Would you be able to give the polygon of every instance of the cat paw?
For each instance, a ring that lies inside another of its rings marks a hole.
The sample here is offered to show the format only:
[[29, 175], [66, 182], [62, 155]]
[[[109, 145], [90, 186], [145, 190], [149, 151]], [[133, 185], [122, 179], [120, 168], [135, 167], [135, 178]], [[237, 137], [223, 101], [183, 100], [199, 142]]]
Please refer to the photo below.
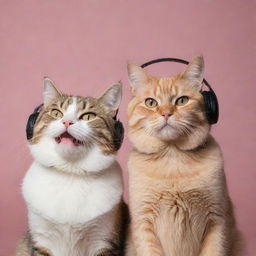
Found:
[[32, 252], [32, 256], [53, 256], [50, 251], [46, 248], [42, 247], [33, 247]]

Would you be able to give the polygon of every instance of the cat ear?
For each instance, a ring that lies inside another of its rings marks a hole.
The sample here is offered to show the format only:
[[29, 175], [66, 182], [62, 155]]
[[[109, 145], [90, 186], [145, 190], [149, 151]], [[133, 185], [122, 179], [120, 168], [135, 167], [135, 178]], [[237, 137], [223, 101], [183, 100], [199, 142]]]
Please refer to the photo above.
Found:
[[199, 86], [201, 90], [201, 88], [204, 76], [204, 60], [202, 55], [197, 55], [199, 56], [195, 56], [189, 63], [187, 67], [182, 76], [183, 78], [188, 80], [195, 86]]
[[56, 88], [54, 85], [54, 83], [47, 77], [45, 77], [44, 80], [44, 93], [43, 91], [44, 105], [46, 106], [50, 104], [54, 99], [61, 95], [61, 94]]
[[141, 85], [144, 84], [148, 81], [148, 76], [144, 69], [137, 65], [131, 62], [128, 62], [127, 67], [128, 75], [130, 83], [134, 91], [135, 90]]
[[101, 103], [105, 106], [107, 110], [113, 118], [114, 117], [115, 117], [119, 107], [121, 101], [122, 93], [122, 87], [121, 82], [118, 83], [113, 85], [108, 89], [105, 92], [99, 99]]

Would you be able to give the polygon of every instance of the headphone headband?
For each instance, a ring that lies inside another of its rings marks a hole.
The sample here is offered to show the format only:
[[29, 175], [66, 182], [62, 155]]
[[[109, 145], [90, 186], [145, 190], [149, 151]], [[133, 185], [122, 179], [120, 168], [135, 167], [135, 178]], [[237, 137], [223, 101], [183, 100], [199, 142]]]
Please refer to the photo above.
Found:
[[[165, 62], [175, 62], [184, 64], [188, 65], [189, 63], [189, 61], [177, 58], [157, 58], [159, 59], [154, 59], [145, 63], [140, 66], [143, 68], [144, 68], [148, 66], [156, 63]], [[212, 88], [208, 82], [204, 79], [203, 78], [203, 83], [208, 87], [210, 91], [214, 92]]]

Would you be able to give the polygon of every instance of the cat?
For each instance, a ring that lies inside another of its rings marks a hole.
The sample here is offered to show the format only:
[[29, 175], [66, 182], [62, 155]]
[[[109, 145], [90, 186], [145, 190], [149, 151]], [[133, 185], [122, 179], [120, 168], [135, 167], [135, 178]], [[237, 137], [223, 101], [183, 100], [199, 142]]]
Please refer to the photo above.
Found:
[[115, 158], [117, 150], [115, 143], [115, 118], [121, 99], [121, 84], [115, 84], [106, 91], [100, 98], [69, 96], [58, 91], [53, 83], [49, 78], [44, 78], [43, 106], [34, 127], [34, 136], [29, 141], [29, 148], [33, 157], [34, 161], [25, 175], [22, 186], [22, 193], [28, 208], [28, 233], [20, 243], [17, 250], [17, 256], [98, 256], [121, 255], [123, 248], [125, 236], [127, 208], [122, 199], [123, 187], [121, 169]]
[[223, 166], [223, 157], [219, 146], [210, 133], [210, 126], [205, 115], [203, 97], [201, 93], [203, 78], [204, 63], [203, 56], [199, 55], [193, 58], [184, 71], [173, 77], [162, 78], [154, 77], [146, 73], [145, 70], [133, 63], [128, 63], [128, 74], [133, 96], [128, 106], [128, 135], [133, 147], [128, 160], [129, 178], [129, 203], [131, 219], [131, 225], [126, 255], [131, 256], [241, 256], [241, 240], [239, 231], [236, 227], [232, 204], [228, 193]]

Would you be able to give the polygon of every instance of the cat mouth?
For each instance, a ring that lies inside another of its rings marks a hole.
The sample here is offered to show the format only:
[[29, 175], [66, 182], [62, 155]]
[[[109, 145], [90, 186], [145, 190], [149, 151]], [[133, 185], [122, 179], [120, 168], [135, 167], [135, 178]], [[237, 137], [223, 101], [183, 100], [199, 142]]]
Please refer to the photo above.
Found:
[[164, 123], [164, 124], [159, 127], [158, 131], [164, 130], [165, 129], [172, 128], [172, 126], [167, 122]]
[[62, 133], [60, 136], [59, 136], [55, 138], [55, 141], [59, 144], [66, 144], [70, 145], [79, 146], [83, 144], [83, 142], [78, 140], [71, 135], [67, 132]]

